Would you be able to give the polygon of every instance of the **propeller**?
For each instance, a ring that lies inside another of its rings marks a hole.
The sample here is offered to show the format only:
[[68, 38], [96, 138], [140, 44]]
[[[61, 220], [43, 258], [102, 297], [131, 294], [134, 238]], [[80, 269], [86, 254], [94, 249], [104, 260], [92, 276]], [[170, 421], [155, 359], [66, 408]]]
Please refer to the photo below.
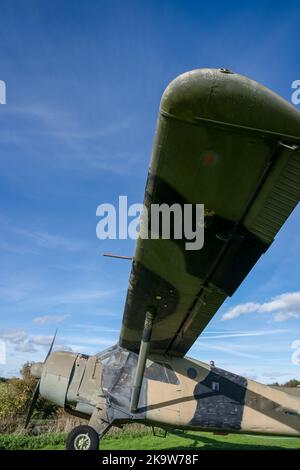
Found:
[[41, 375], [42, 369], [47, 360], [51, 353], [53, 348], [57, 333], [57, 330], [56, 330], [51, 343], [50, 347], [46, 356], [43, 363], [37, 363], [32, 365], [32, 368], [34, 372], [33, 375], [37, 376], [38, 377], [38, 381], [35, 387], [31, 401], [28, 408], [25, 424], [25, 429], [27, 428], [30, 421], [37, 402], [39, 397], [39, 392], [41, 379]]

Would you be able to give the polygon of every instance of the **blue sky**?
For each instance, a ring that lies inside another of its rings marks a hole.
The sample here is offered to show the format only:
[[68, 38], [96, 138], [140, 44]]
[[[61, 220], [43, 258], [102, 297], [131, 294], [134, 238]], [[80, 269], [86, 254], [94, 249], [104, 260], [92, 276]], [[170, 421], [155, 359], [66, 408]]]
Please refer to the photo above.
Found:
[[[280, 3], [261, 1], [244, 2], [158, 1], [42, 1], [12, 2], [1, 0], [0, 57], [0, 77], [7, 85], [7, 104], [0, 107], [0, 335], [7, 343], [7, 364], [0, 366], [0, 375], [17, 375], [21, 364], [28, 360], [38, 360], [43, 357], [55, 328], [59, 327], [57, 345], [92, 354], [117, 341], [130, 270], [130, 262], [105, 259], [101, 253], [110, 252], [132, 255], [134, 251], [134, 241], [101, 241], [96, 238], [96, 207], [103, 202], [116, 203], [119, 195], [128, 195], [129, 203], [142, 202], [144, 188], [161, 93], [170, 81], [183, 71], [204, 67], [226, 67], [257, 80], [290, 100], [292, 82], [300, 78], [299, 61], [300, 51], [299, 2], [288, 1]], [[300, 338], [299, 262], [300, 240], [300, 207], [292, 215], [272, 246], [233, 297], [227, 301], [189, 354], [205, 361], [214, 359], [217, 365], [265, 382], [281, 381], [300, 376], [300, 366], [291, 364], [292, 342]], [[223, 320], [223, 315], [237, 305], [231, 319]], [[239, 307], [251, 301], [256, 307]]]

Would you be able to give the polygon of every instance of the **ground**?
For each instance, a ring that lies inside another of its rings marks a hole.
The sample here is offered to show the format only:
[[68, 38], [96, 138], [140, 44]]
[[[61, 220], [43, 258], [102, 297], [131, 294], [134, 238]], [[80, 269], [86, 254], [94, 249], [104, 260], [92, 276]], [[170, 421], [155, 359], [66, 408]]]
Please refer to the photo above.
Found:
[[[101, 449], [106, 450], [135, 450], [139, 449], [148, 450], [169, 450], [194, 449], [209, 450], [213, 449], [236, 450], [245, 449], [256, 450], [275, 449], [273, 450], [288, 449], [300, 449], [300, 438], [294, 438], [262, 436], [236, 435], [232, 434], [225, 436], [216, 436], [211, 433], [197, 432], [179, 432], [168, 434], [166, 438], [154, 436], [149, 434], [143, 435], [136, 435], [126, 432], [114, 437], [109, 436], [103, 439], [101, 443]], [[65, 435], [61, 434], [53, 434], [34, 437], [18, 435], [12, 436], [0, 435], [0, 449], [36, 449], [45, 450], [53, 449], [57, 450], [65, 448]]]

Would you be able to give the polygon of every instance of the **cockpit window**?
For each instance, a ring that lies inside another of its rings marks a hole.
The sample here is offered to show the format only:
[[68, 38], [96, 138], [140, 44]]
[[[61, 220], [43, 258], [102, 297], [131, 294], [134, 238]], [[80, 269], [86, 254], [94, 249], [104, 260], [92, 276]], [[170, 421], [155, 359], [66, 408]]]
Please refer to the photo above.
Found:
[[169, 364], [165, 363], [155, 363], [153, 362], [145, 371], [145, 377], [151, 380], [155, 380], [161, 382], [170, 384], [174, 385], [178, 385], [181, 383], [180, 382], [176, 374]]

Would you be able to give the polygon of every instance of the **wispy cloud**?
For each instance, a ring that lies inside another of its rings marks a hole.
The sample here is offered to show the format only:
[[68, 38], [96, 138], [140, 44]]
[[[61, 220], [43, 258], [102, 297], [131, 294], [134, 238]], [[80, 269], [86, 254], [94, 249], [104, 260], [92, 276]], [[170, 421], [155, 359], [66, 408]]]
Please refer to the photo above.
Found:
[[74, 252], [83, 249], [86, 245], [79, 240], [75, 240], [70, 237], [66, 237], [59, 233], [51, 233], [45, 230], [28, 227], [24, 228], [16, 225], [7, 218], [0, 216], [1, 228], [2, 228], [0, 242], [0, 246], [2, 250], [23, 253], [39, 254], [40, 249], [57, 250], [61, 250]]
[[[18, 106], [7, 106], [5, 110], [6, 116], [10, 117], [9, 125], [6, 121], [6, 131], [0, 135], [0, 142], [21, 150], [26, 153], [31, 164], [38, 160], [41, 164], [41, 150], [43, 155], [42, 160], [44, 164], [63, 169], [69, 169], [82, 171], [83, 165], [86, 171], [97, 169], [101, 169], [118, 174], [129, 173], [139, 160], [139, 155], [125, 150], [118, 143], [119, 139], [114, 139], [114, 147], [105, 151], [106, 145], [111, 146], [110, 141], [116, 136], [123, 136], [136, 127], [137, 117], [132, 113], [127, 113], [125, 118], [110, 121], [102, 120], [99, 125], [91, 125], [90, 121], [82, 118], [76, 109], [65, 108], [61, 105], [54, 106], [49, 103], [30, 103], [30, 107], [26, 105]], [[44, 144], [45, 138], [50, 143], [45, 152]], [[1, 158], [5, 159], [6, 155], [2, 153]]]
[[267, 336], [277, 334], [281, 334], [286, 333], [290, 330], [284, 329], [277, 329], [273, 330], [262, 330], [242, 332], [228, 333], [206, 336], [201, 336], [201, 340], [204, 339], [204, 340], [219, 339], [231, 338], [246, 337]]
[[76, 304], [80, 303], [91, 302], [99, 300], [99, 299], [108, 298], [120, 292], [120, 289], [102, 289], [79, 289], [65, 292], [65, 293], [52, 296], [52, 303], [60, 304], [58, 303], [67, 304]]
[[284, 372], [276, 370], [277, 371], [267, 371], [262, 373], [263, 376], [269, 378], [273, 378], [283, 377], [289, 375], [289, 373], [288, 372]]
[[[113, 288], [110, 286], [82, 287], [74, 288], [70, 290], [62, 291], [62, 286], [55, 286], [50, 289], [41, 279], [35, 278], [29, 279], [27, 284], [20, 282], [18, 278], [10, 277], [5, 282], [0, 283], [0, 306], [2, 303], [2, 309], [6, 309], [7, 315], [11, 314], [15, 316], [22, 314], [28, 313], [31, 319], [36, 324], [61, 322], [71, 314], [76, 316], [76, 312], [81, 310], [84, 303], [84, 312], [98, 316], [107, 316], [107, 308], [100, 308], [103, 303], [116, 298], [126, 291], [126, 287], [120, 288]], [[110, 318], [116, 315], [110, 307]], [[44, 315], [36, 315], [41, 312], [48, 312]]]
[[48, 233], [44, 231], [32, 231], [21, 229], [16, 230], [20, 236], [24, 238], [28, 239], [37, 245], [43, 248], [52, 249], [62, 249], [70, 251], [77, 251], [81, 249], [83, 245], [79, 241], [75, 241], [67, 238], [61, 235]]
[[2, 286], [0, 283], [0, 298], [2, 301], [9, 302], [17, 302], [25, 298], [27, 294], [27, 290], [25, 288], [16, 286], [11, 286], [2, 284]]
[[200, 338], [195, 344], [193, 348], [196, 350], [204, 350], [205, 352], [210, 351], [217, 351], [238, 357], [253, 359], [259, 359], [258, 355], [242, 351], [239, 346], [239, 345], [232, 344], [226, 343], [228, 344], [219, 344], [211, 343], [207, 342], [203, 343], [202, 342]]
[[[134, 124], [135, 120], [133, 115], [127, 115], [117, 122], [113, 122], [100, 126], [92, 128], [85, 125], [77, 114], [61, 107], [51, 107], [49, 103], [41, 104], [30, 103], [30, 106], [14, 106], [10, 105], [5, 108], [6, 113], [11, 115], [16, 119], [23, 118], [27, 120], [36, 120], [34, 129], [30, 126], [23, 130], [23, 135], [30, 135], [28, 136], [38, 135], [54, 137], [62, 139], [76, 139], [80, 140], [97, 138], [112, 135], [122, 130], [126, 130]], [[13, 135], [8, 137], [13, 137]]]
[[47, 315], [36, 317], [33, 319], [33, 323], [41, 326], [51, 324], [56, 324], [60, 323], [69, 318], [70, 318], [70, 315], [68, 314], [64, 314], [66, 315]]
[[292, 292], [279, 295], [264, 303], [257, 303], [251, 302], [240, 304], [230, 309], [222, 316], [222, 320], [231, 320], [237, 318], [242, 315], [248, 314], [263, 313], [273, 314], [273, 321], [280, 322], [293, 318], [294, 319], [300, 317], [300, 292]]
[[98, 331], [104, 333], [102, 332], [113, 333], [118, 333], [120, 332], [120, 328], [105, 327], [100, 325], [89, 324], [85, 324], [79, 323], [80, 324], [76, 324], [72, 325], [72, 327], [77, 329], [78, 328], [81, 330], [88, 332], [96, 332]]

